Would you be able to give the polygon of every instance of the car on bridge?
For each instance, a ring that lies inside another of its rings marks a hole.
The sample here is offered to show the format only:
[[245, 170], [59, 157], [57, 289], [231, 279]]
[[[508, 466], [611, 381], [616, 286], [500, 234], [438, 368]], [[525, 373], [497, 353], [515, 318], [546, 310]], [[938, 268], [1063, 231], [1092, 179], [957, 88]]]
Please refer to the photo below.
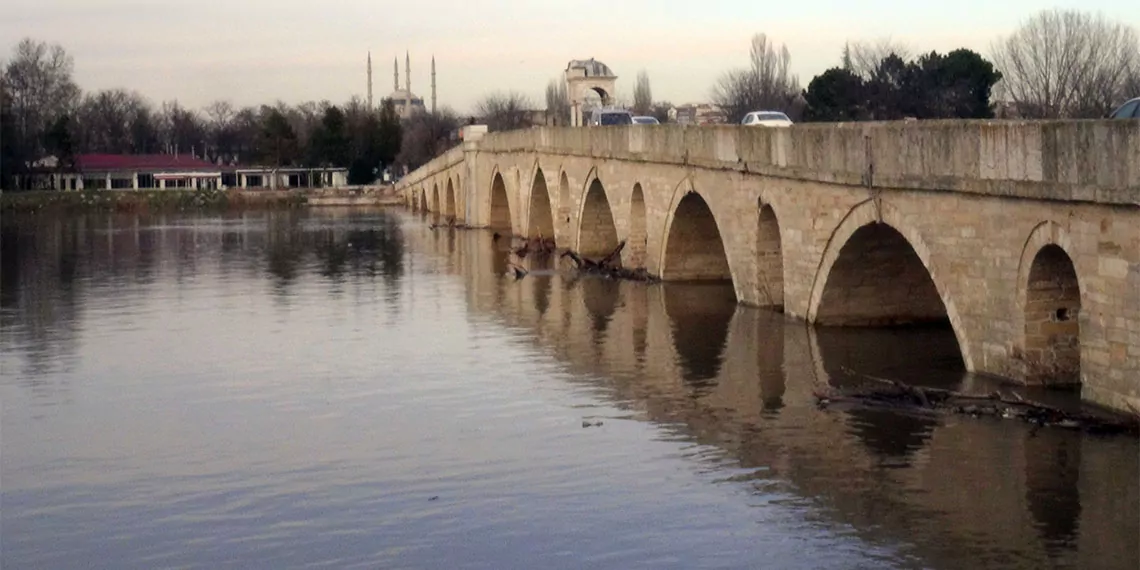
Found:
[[595, 126], [624, 125], [629, 125], [633, 124], [633, 115], [628, 111], [623, 109], [609, 108], [597, 108], [592, 111], [588, 126]]
[[634, 116], [632, 118], [633, 124], [656, 125], [661, 124], [655, 117], [649, 116]]
[[1140, 118], [1140, 97], [1136, 97], [1126, 102], [1119, 107], [1109, 115], [1109, 119], [1121, 119]]
[[770, 127], [790, 127], [793, 123], [785, 113], [777, 111], [755, 111], [747, 114], [742, 119], [741, 124], [747, 126]]

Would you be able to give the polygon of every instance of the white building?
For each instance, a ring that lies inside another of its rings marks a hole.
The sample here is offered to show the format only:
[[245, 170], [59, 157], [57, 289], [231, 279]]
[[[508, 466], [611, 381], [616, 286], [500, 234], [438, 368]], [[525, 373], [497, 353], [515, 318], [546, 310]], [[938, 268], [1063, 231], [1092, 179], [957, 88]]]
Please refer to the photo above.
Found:
[[87, 154], [75, 156], [73, 168], [60, 169], [53, 156], [36, 163], [39, 168], [30, 175], [29, 188], [64, 190], [105, 189], [128, 190], [151, 189], [202, 189], [255, 188], [278, 189], [346, 186], [348, 170], [343, 168], [246, 167], [217, 165], [191, 156], [181, 155], [134, 155]]

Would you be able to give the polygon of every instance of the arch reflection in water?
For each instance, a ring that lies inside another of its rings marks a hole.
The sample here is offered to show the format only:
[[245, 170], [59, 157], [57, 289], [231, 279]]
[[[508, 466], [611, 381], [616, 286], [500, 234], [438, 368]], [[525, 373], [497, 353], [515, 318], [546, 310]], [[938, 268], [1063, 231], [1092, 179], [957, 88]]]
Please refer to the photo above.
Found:
[[1026, 440], [1025, 449], [1026, 482], [1025, 495], [1026, 502], [1044, 546], [1051, 557], [1055, 557], [1066, 549], [1075, 546], [1081, 511], [1079, 483], [1081, 456], [1081, 443], [1077, 434], [1064, 434], [1054, 438], [1032, 438]]
[[591, 318], [591, 329], [594, 334], [594, 342], [603, 342], [605, 338], [605, 332], [618, 306], [619, 298], [619, 284], [615, 280], [587, 276], [573, 281], [573, 286], [579, 288], [586, 309]]
[[[897, 328], [842, 328], [820, 327], [813, 330], [825, 381], [834, 386], [854, 386], [874, 383], [874, 379], [900, 380], [909, 384], [950, 389], [959, 389], [966, 374], [954, 332], [948, 326], [933, 325]], [[925, 445], [938, 422], [936, 418], [902, 414], [894, 411], [854, 409], [847, 412], [851, 432], [857, 435], [868, 449], [884, 460], [906, 462], [913, 453]]]
[[666, 315], [669, 319], [675, 350], [684, 380], [699, 394], [714, 386], [719, 375], [728, 336], [730, 322], [737, 309], [735, 293], [731, 283], [713, 282], [709, 283], [666, 283], [661, 285]]

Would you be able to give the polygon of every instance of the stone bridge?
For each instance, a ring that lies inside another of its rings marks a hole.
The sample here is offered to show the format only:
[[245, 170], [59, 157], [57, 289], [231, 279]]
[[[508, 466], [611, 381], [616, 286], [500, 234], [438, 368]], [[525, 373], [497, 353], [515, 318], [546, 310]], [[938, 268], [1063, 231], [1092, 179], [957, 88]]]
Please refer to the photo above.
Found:
[[409, 207], [505, 234], [547, 237], [586, 256], [600, 256], [626, 241], [620, 262], [626, 267], [643, 267], [665, 280], [731, 280], [739, 303], [773, 307], [820, 326], [886, 326], [947, 322], [953, 328], [966, 369], [1031, 383], [1081, 384], [1084, 398], [1117, 409], [1140, 408], [1140, 121], [1006, 122], [1000, 121], [924, 121], [918, 122], [799, 125], [789, 129], [675, 126], [535, 129], [498, 133], [467, 141], [405, 177], [397, 188]]

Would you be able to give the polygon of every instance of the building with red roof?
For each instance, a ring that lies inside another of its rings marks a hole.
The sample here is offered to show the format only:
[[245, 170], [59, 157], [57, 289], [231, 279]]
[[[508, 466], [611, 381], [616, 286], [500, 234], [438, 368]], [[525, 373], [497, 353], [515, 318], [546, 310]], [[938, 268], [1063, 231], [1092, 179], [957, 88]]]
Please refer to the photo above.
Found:
[[150, 172], [168, 170], [209, 172], [218, 170], [218, 166], [192, 156], [180, 155], [149, 154], [143, 155], [86, 154], [76, 156], [74, 161], [76, 170], [80, 172], [111, 171], [146, 171]]
[[183, 188], [188, 189], [264, 188], [272, 189], [289, 188], [334, 187], [347, 185], [347, 169], [341, 168], [257, 167], [253, 166], [217, 165], [191, 155], [148, 154], [144, 155], [82, 154], [74, 157], [73, 168], [58, 169], [58, 161], [53, 157], [40, 161], [29, 186], [34, 188], [66, 190], [104, 189], [123, 190]]

